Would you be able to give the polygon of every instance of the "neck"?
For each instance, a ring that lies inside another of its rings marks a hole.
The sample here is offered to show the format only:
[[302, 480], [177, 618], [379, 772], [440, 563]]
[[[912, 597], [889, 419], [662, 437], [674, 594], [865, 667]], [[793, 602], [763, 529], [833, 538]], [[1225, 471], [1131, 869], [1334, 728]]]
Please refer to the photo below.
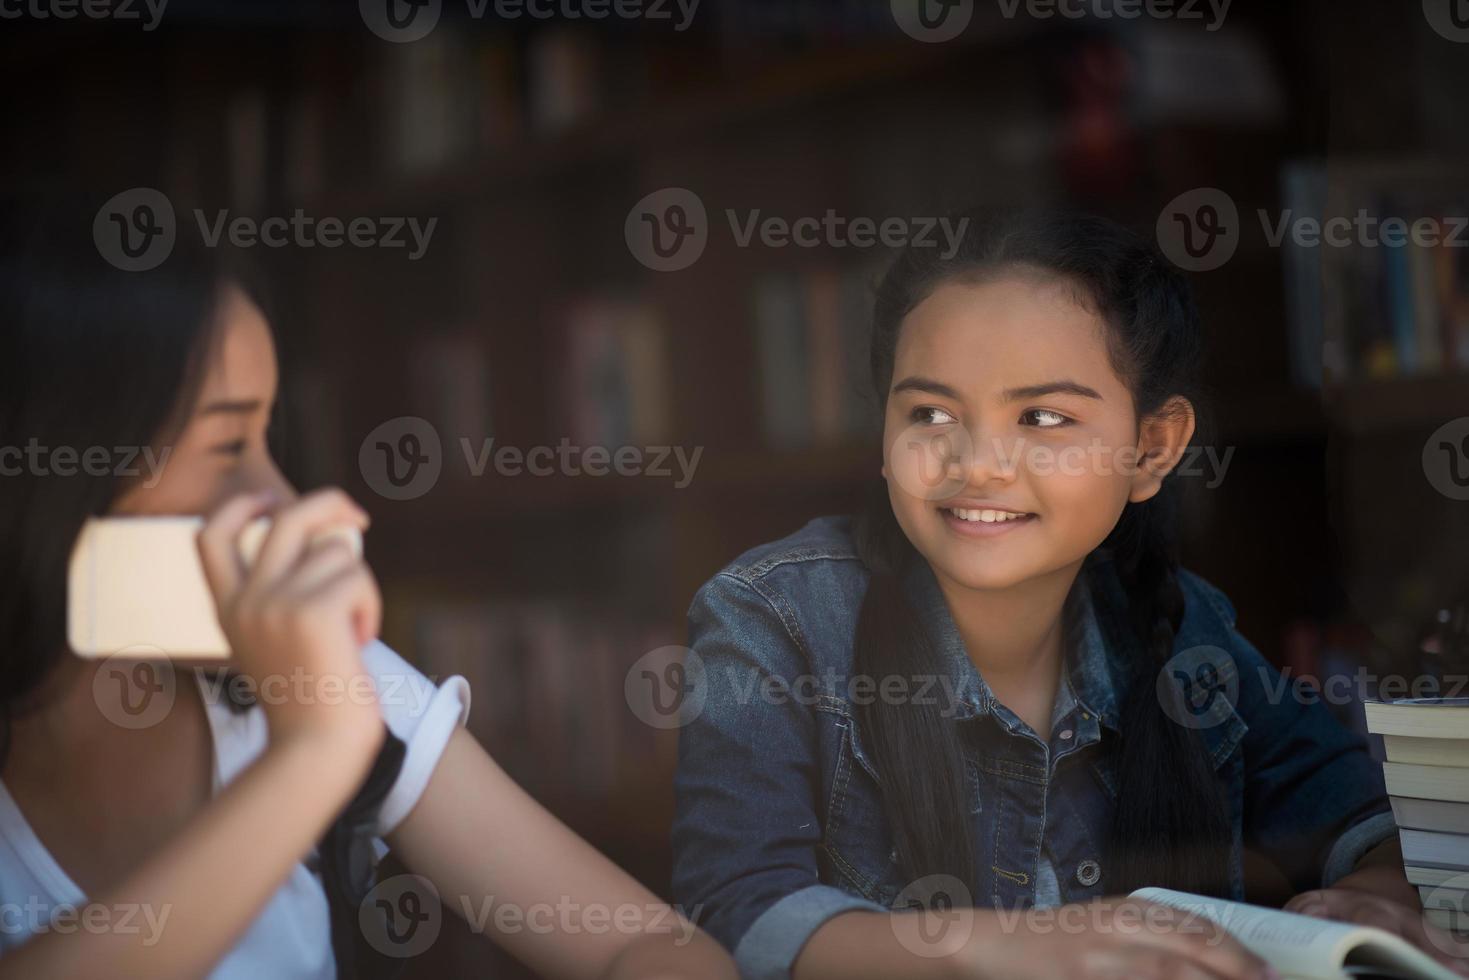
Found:
[[1004, 589], [984, 590], [961, 585], [935, 569], [935, 574], [967, 654], [992, 691], [1004, 701], [1001, 691], [1027, 688], [1048, 679], [1048, 686], [1054, 686], [1063, 662], [1063, 606], [1082, 564], [1078, 562]]
[[[11, 721], [12, 746], [45, 745], [49, 759], [74, 758], [74, 753], [93, 753], [99, 745], [139, 741], [148, 737], [148, 728], [135, 731], [123, 728], [108, 718], [118, 718], [125, 685], [101, 672], [129, 670], [130, 665], [102, 660], [83, 659], [67, 652], [60, 656], [27, 708], [19, 711]], [[24, 763], [23, 754], [12, 752], [5, 762], [6, 770]], [[159, 663], [152, 668], [159, 672], [173, 670], [171, 663]]]

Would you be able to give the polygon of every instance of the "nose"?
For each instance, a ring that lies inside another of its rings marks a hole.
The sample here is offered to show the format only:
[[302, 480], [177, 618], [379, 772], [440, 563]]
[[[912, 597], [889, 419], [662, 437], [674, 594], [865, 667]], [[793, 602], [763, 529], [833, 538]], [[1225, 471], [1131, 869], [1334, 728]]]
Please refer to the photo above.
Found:
[[273, 492], [277, 499], [284, 503], [294, 500], [298, 495], [297, 491], [281, 472], [274, 460], [267, 455], [262, 454], [262, 458], [240, 467], [230, 489], [230, 494]]
[[1014, 481], [1018, 465], [1024, 451], [1025, 439], [1022, 435], [1008, 440], [976, 430], [970, 434], [971, 447], [968, 455], [968, 468], [967, 475], [969, 485], [983, 485], [993, 483], [1009, 483]]

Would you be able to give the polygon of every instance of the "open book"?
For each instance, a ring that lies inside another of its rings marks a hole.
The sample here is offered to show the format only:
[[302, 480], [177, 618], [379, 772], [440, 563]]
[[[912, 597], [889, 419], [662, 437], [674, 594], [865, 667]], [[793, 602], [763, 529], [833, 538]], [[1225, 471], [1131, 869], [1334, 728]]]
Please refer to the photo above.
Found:
[[1144, 888], [1132, 893], [1132, 897], [1163, 904], [1198, 914], [1216, 923], [1290, 980], [1337, 980], [1341, 978], [1376, 977], [1400, 980], [1461, 980], [1457, 975], [1402, 939], [1377, 928], [1335, 922], [1267, 908], [1159, 888]]

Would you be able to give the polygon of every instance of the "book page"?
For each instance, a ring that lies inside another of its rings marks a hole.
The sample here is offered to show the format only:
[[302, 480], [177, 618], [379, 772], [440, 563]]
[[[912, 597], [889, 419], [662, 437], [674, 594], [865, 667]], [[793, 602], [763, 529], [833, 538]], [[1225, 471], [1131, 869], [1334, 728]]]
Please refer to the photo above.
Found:
[[1345, 964], [1362, 968], [1350, 972], [1382, 976], [1399, 976], [1424, 980], [1456, 980], [1455, 974], [1401, 938], [1374, 927], [1339, 923], [1267, 908], [1159, 888], [1145, 888], [1132, 893], [1134, 897], [1198, 913], [1218, 924], [1287, 977], [1302, 980], [1328, 980], [1346, 975]]

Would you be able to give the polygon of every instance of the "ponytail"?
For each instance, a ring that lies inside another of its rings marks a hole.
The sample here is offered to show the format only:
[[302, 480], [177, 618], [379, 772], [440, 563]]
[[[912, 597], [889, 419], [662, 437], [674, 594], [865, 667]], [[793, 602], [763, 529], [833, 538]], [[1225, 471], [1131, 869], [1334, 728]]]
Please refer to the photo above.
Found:
[[1175, 685], [1156, 683], [1171, 656], [1184, 611], [1184, 599], [1178, 578], [1174, 524], [1174, 488], [1166, 481], [1158, 493], [1146, 502], [1129, 504], [1110, 538], [1123, 591], [1128, 596], [1128, 618], [1136, 648], [1131, 685], [1122, 701], [1121, 734], [1116, 751], [1117, 793], [1113, 824], [1108, 844], [1109, 892], [1124, 893], [1153, 884], [1198, 893], [1227, 894], [1227, 858], [1231, 835], [1225, 803], [1199, 732], [1174, 721], [1160, 699], [1179, 695]]
[[[956, 875], [973, 893], [975, 850], [968, 821], [964, 759], [950, 720], [945, 717], [942, 705], [912, 699], [891, 704], [881, 697], [857, 705], [857, 720], [881, 776], [883, 803], [900, 867], [909, 882], [934, 874]], [[878, 483], [853, 529], [857, 551], [870, 573], [869, 583], [858, 614], [853, 672], [857, 677], [944, 676], [948, 668], [902, 588], [901, 573], [916, 554], [895, 519], [884, 484]]]

